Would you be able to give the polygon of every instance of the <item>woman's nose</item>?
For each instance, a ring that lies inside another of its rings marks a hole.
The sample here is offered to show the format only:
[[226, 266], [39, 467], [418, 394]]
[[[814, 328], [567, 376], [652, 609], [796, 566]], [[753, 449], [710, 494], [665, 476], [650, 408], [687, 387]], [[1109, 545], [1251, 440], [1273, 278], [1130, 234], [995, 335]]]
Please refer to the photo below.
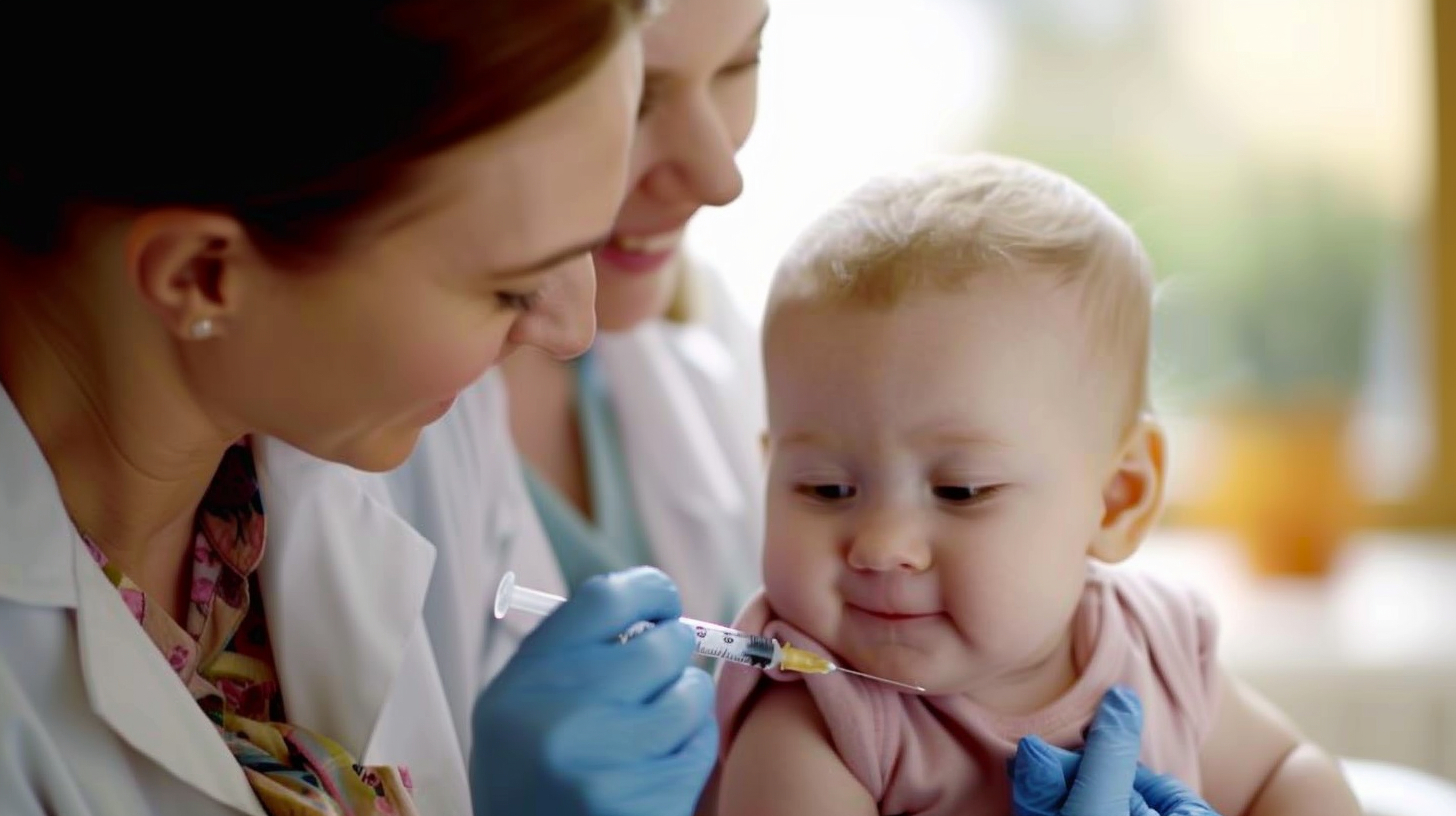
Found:
[[723, 116], [710, 95], [703, 94], [680, 106], [670, 121], [662, 123], [655, 134], [665, 160], [650, 173], [647, 183], [655, 195], [668, 200], [686, 198], [703, 205], [722, 206], [736, 200], [743, 190], [743, 179], [736, 161], [737, 145]]
[[536, 347], [558, 359], [570, 359], [583, 353], [592, 345], [596, 327], [594, 302], [595, 294], [595, 275], [592, 260], [588, 254], [561, 270], [542, 291], [538, 302], [516, 323], [516, 344]]

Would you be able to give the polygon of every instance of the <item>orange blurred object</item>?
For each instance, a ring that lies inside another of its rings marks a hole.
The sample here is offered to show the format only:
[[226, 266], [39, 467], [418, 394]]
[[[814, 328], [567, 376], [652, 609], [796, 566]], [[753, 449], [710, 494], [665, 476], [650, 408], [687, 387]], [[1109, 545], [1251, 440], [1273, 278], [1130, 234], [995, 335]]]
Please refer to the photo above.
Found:
[[1350, 406], [1333, 401], [1306, 403], [1288, 407], [1244, 406], [1219, 411], [1216, 416], [1222, 442], [1212, 487], [1196, 512], [1199, 520], [1234, 532], [1246, 551], [1251, 570], [1264, 575], [1317, 576], [1327, 574], [1346, 536], [1362, 519], [1362, 503], [1346, 460]]

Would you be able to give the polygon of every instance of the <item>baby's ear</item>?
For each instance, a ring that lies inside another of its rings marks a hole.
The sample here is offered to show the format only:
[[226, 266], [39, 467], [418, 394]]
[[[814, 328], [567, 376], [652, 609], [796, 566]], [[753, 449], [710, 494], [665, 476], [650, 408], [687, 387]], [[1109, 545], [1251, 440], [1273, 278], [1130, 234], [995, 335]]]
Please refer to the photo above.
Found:
[[1121, 450], [1115, 467], [1103, 487], [1104, 515], [1099, 529], [1089, 549], [1089, 555], [1108, 563], [1117, 563], [1129, 557], [1136, 551], [1156, 520], [1161, 507], [1165, 478], [1165, 435], [1161, 426], [1149, 417], [1142, 417], [1131, 431]]

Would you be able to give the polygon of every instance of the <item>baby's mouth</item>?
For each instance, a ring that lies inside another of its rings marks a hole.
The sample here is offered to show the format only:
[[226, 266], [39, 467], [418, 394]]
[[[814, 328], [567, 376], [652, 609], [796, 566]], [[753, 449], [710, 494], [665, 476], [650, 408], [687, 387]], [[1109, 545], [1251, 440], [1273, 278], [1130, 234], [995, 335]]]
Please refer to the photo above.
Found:
[[933, 618], [940, 615], [939, 611], [927, 612], [909, 612], [887, 609], [869, 608], [850, 603], [848, 607], [865, 615], [878, 619], [893, 622], [915, 621]]

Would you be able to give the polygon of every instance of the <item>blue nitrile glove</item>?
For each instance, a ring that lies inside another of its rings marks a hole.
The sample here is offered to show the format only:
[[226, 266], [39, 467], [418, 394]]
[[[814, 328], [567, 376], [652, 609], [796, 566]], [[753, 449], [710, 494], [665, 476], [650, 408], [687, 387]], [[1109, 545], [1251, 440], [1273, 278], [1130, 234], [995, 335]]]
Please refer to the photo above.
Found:
[[1134, 781], [1133, 816], [1148, 814], [1152, 816], [1219, 816], [1208, 803], [1184, 785], [1181, 781], [1170, 775], [1159, 775], [1140, 765]]
[[[473, 717], [474, 748], [470, 766], [476, 816], [610, 816], [615, 814], [685, 816], [692, 813], [716, 758], [718, 734], [713, 712], [713, 683], [706, 673], [690, 666], [694, 639], [691, 630], [675, 621], [682, 614], [677, 589], [663, 573], [646, 567], [590, 579], [523, 641], [515, 656], [477, 701]], [[622, 644], [617, 636], [634, 623], [645, 620], [662, 624]]]
[[1011, 766], [1013, 811], [1018, 816], [1203, 816], [1218, 816], [1211, 806], [1173, 777], [1156, 775], [1138, 764], [1143, 709], [1133, 691], [1118, 686], [1104, 695], [1081, 753], [1057, 748], [1034, 736], [1022, 739]]

